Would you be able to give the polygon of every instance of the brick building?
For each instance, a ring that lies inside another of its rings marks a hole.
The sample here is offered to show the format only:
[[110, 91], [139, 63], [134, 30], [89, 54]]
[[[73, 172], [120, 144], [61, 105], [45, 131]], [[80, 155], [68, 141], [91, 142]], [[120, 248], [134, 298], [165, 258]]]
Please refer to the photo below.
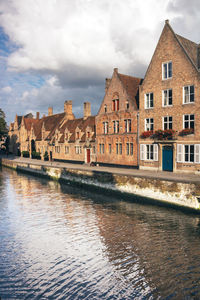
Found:
[[179, 172], [194, 172], [200, 170], [200, 116], [199, 112], [200, 108], [200, 76], [199, 72], [200, 64], [200, 50], [199, 45], [176, 34], [175, 33], [167, 20], [164, 27], [151, 61], [140, 89], [140, 169], [150, 169]]
[[96, 162], [95, 131], [95, 117], [91, 115], [91, 109], [89, 101], [84, 103], [84, 114], [83, 118], [76, 119], [72, 111], [72, 101], [65, 101], [64, 106], [64, 113], [53, 114], [53, 108], [48, 108], [48, 116], [44, 116], [39, 120], [39, 113], [37, 113], [35, 120], [31, 114], [24, 116], [16, 116], [14, 124], [12, 122], [9, 129], [10, 145], [10, 152], [17, 154], [21, 152], [28, 151], [30, 156], [33, 151], [39, 152], [42, 160], [46, 151], [50, 159], [63, 160], [82, 163], [87, 163]]
[[137, 146], [138, 132], [137, 119], [139, 99], [139, 85], [143, 79], [129, 76], [118, 73], [118, 69], [115, 68], [111, 79], [106, 79], [105, 95], [98, 113], [96, 117], [96, 132], [97, 154], [97, 162], [104, 164], [112, 164], [136, 166], [138, 165], [138, 151]]

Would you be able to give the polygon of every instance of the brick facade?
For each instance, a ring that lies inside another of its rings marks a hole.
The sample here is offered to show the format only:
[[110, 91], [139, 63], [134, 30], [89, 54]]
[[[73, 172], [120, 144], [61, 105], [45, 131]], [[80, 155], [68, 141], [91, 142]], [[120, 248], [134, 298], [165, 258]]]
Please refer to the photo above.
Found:
[[137, 123], [138, 105], [139, 98], [138, 91], [141, 79], [125, 75], [118, 73], [118, 69], [114, 69], [113, 75], [111, 79], [106, 79], [105, 96], [103, 100], [99, 111], [96, 117], [96, 132], [97, 154], [97, 162], [104, 164], [114, 164], [136, 166], [138, 165], [137, 147], [138, 129]]
[[138, 166], [142, 169], [149, 169], [179, 172], [195, 172], [200, 170], [200, 78], [199, 74], [200, 60], [200, 45], [175, 34], [167, 20], [162, 32], [144, 79], [133, 77], [118, 73], [118, 69], [115, 68], [111, 79], [106, 79], [105, 95], [96, 118], [91, 115], [90, 103], [84, 103], [84, 113], [83, 118], [75, 119], [72, 110], [72, 101], [66, 101], [64, 105], [64, 112], [59, 114], [53, 114], [53, 108], [49, 108], [47, 116], [39, 119], [39, 114], [34, 120], [31, 115], [25, 116], [16, 116], [15, 122], [11, 123], [9, 132], [10, 140], [10, 151], [16, 154], [20, 151], [26, 150], [31, 152], [34, 146], [36, 151], [40, 152], [42, 159], [46, 150], [52, 159], [60, 159], [68, 161], [89, 163], [96, 162], [103, 164]]
[[[158, 170], [164, 170], [178, 172], [184, 171], [189, 172], [200, 169], [199, 161], [200, 141], [200, 117], [198, 113], [200, 106], [200, 80], [197, 62], [198, 54], [198, 45], [175, 34], [167, 20], [155, 51], [143, 82], [140, 89], [140, 168], [145, 169], [152, 168]], [[154, 133], [158, 130], [163, 130], [165, 129], [175, 130], [171, 139], [169, 132]], [[152, 129], [154, 132], [149, 139], [143, 137], [148, 134], [147, 131]], [[188, 131], [188, 135], [182, 136], [184, 127]]]

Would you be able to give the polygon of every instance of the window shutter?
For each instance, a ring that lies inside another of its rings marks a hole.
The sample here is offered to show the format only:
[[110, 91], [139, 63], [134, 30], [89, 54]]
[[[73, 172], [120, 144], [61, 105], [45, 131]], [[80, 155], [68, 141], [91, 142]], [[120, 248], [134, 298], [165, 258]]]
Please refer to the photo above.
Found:
[[142, 144], [140, 146], [140, 158], [141, 160], [145, 160], [145, 146], [146, 145]]
[[183, 145], [181, 144], [177, 144], [177, 162], [183, 162]]
[[154, 146], [154, 161], [158, 161], [158, 145], [156, 144], [152, 145]]
[[194, 148], [195, 154], [195, 163], [200, 163], [200, 144], [195, 144], [195, 150]]

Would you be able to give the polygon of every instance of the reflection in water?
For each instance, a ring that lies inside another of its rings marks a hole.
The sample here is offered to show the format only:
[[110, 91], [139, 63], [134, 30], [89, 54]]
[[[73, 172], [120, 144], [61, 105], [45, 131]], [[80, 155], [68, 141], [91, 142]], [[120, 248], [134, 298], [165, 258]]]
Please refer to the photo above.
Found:
[[200, 299], [200, 233], [199, 218], [193, 215], [189, 215], [170, 209], [162, 208], [123, 201], [62, 185], [55, 182], [17, 174], [13, 171], [4, 169], [0, 174], [0, 296], [4, 299]]

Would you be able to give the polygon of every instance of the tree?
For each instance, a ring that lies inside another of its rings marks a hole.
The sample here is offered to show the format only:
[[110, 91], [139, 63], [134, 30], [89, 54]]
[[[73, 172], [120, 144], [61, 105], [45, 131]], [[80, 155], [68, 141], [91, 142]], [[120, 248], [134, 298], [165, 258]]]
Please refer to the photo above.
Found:
[[0, 109], [0, 140], [2, 137], [3, 136], [7, 135], [8, 131], [7, 126], [5, 119], [5, 114], [1, 108]]

